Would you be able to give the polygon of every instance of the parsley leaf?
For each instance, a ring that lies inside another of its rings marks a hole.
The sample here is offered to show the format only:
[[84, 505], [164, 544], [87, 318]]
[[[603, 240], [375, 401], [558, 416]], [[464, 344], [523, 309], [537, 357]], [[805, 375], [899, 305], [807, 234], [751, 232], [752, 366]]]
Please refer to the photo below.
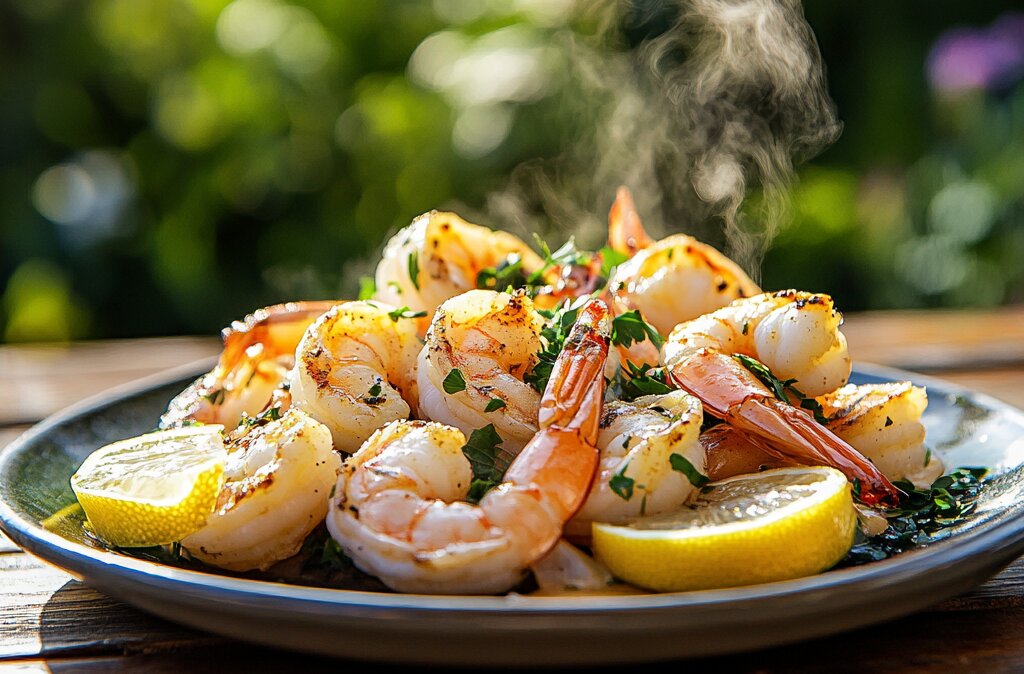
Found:
[[699, 472], [696, 468], [687, 458], [680, 454], [676, 453], [672, 453], [669, 458], [671, 467], [674, 471], [682, 473], [686, 476], [691, 485], [697, 488], [701, 488], [710, 481], [708, 477]]
[[273, 421], [279, 420], [282, 417], [281, 406], [275, 406], [267, 409], [254, 416], [249, 415], [243, 411], [238, 426], [243, 426], [246, 428], [251, 428], [259, 426], [263, 426]]
[[600, 249], [599, 253], [601, 262], [601, 275], [606, 279], [610, 277], [615, 267], [630, 259], [628, 255], [609, 247], [605, 247]]
[[670, 392], [675, 389], [668, 383], [664, 368], [660, 367], [654, 367], [647, 363], [638, 366], [627, 360], [620, 376], [621, 393], [620, 398], [628, 402], [632, 401], [639, 397], [647, 395], [662, 395]]
[[532, 369], [524, 375], [523, 380], [539, 392], [543, 393], [550, 377], [554, 365], [564, 345], [565, 340], [577, 318], [580, 309], [590, 298], [585, 296], [555, 311], [539, 311], [539, 313], [549, 319], [541, 331], [542, 348], [537, 354], [538, 361]]
[[484, 411], [487, 413], [495, 411], [506, 407], [506, 402], [499, 398], [491, 398], [487, 404]]
[[418, 253], [414, 251], [415, 252], [410, 253], [407, 260], [407, 267], [410, 278], [416, 290], [420, 290], [419, 279], [419, 270]]
[[614, 474], [609, 481], [609, 486], [612, 491], [622, 499], [627, 501], [632, 498], [634, 491], [635, 479], [625, 476], [625, 472], [628, 467], [628, 463], [626, 463], [619, 472]]
[[359, 281], [359, 291], [357, 299], [361, 301], [372, 299], [376, 292], [376, 287], [374, 279], [368, 276], [362, 276]]
[[492, 424], [488, 425], [472, 432], [466, 444], [462, 449], [463, 453], [470, 462], [474, 478], [471, 484], [467, 498], [473, 502], [478, 502], [485, 492], [500, 483], [511, 461], [510, 457], [500, 446], [503, 441]]
[[453, 368], [444, 379], [442, 383], [443, 390], [448, 394], [452, 394], [466, 390], [466, 383], [462, 372], [457, 368]]
[[628, 347], [635, 343], [649, 339], [655, 347], [660, 349], [663, 343], [663, 339], [653, 327], [644, 320], [638, 309], [616, 316], [613, 320], [611, 342], [618, 346]]
[[371, 397], [376, 397], [380, 395], [382, 388], [379, 379], [368, 391], [368, 395]]
[[823, 407], [817, 400], [806, 396], [792, 385], [798, 381], [795, 379], [781, 380], [773, 374], [767, 366], [756, 359], [742, 354], [733, 354], [733, 358], [739, 362], [772, 391], [775, 397], [787, 404], [794, 405], [789, 396], [790, 392], [797, 398], [799, 407], [810, 411], [817, 422], [823, 425], [827, 424], [830, 420], [824, 413]]
[[500, 291], [509, 288], [517, 289], [527, 287], [527, 278], [523, 269], [521, 257], [515, 254], [510, 254], [498, 267], [488, 267], [478, 272], [476, 280], [476, 287], [482, 289], [488, 289]]
[[423, 317], [427, 315], [427, 311], [421, 311], [413, 312], [408, 306], [404, 306], [387, 313], [388, 315], [393, 322], [396, 322], [400, 319], [411, 319]]

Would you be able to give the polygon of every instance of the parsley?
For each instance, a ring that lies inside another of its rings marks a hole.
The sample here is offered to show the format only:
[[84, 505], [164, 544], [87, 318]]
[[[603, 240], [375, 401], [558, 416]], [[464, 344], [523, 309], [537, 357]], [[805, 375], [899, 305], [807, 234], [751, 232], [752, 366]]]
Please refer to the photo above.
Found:
[[359, 281], [359, 291], [357, 299], [361, 301], [372, 299], [376, 292], [376, 287], [374, 279], [368, 276], [362, 276]]
[[526, 278], [526, 285], [531, 286], [541, 285], [546, 272], [555, 267], [564, 267], [574, 264], [586, 265], [590, 260], [590, 256], [576, 248], [574, 238], [570, 237], [568, 241], [552, 253], [546, 242], [534, 233], [534, 238], [544, 255], [543, 265]]
[[627, 462], [619, 472], [614, 474], [609, 481], [609, 486], [614, 493], [624, 500], [628, 501], [632, 498], [634, 491], [634, 486], [635, 482], [633, 478], [628, 477], [624, 474], [628, 466]]
[[628, 255], [609, 247], [604, 247], [599, 252], [601, 263], [601, 275], [606, 279], [610, 277], [614, 269], [621, 264], [629, 259]]
[[170, 544], [146, 547], [129, 547], [107, 546], [110, 550], [148, 561], [169, 565], [189, 567], [191, 559], [183, 554], [180, 542], [174, 542]]
[[420, 290], [419, 279], [419, 273], [418, 252], [413, 252], [408, 255], [407, 264], [408, 272], [411, 280], [416, 290]]
[[669, 458], [671, 467], [674, 471], [682, 473], [686, 476], [691, 485], [697, 488], [701, 488], [710, 481], [708, 477], [699, 472], [696, 468], [687, 458], [680, 454], [676, 453], [672, 453]]
[[476, 280], [476, 287], [482, 289], [500, 290], [507, 288], [517, 289], [527, 287], [527, 278], [523, 269], [521, 257], [515, 254], [510, 254], [498, 267], [488, 267], [478, 272]]
[[315, 532], [307, 537], [303, 544], [301, 553], [304, 558], [303, 571], [313, 568], [325, 569], [332, 572], [349, 570], [354, 567], [351, 559], [346, 555], [340, 545], [331, 537], [324, 532]]
[[427, 311], [421, 311], [413, 312], [408, 306], [404, 306], [387, 313], [393, 322], [396, 322], [400, 319], [411, 319], [423, 317], [427, 315]]
[[554, 365], [568, 335], [581, 307], [589, 300], [589, 296], [585, 296], [562, 308], [554, 311], [548, 311], [542, 310], [537, 312], [548, 319], [547, 323], [541, 331], [542, 348], [537, 354], [538, 361], [532, 369], [524, 375], [524, 381], [532, 386], [539, 392], [543, 393], [546, 387]]
[[397, 282], [393, 280], [387, 282], [387, 287], [393, 290], [397, 296], [402, 294], [402, 289], [401, 285]]
[[[963, 521], [976, 507], [976, 500], [988, 472], [987, 468], [963, 467], [939, 478], [927, 489], [917, 489], [909, 481], [895, 481], [895, 485], [904, 492], [897, 507], [884, 511], [890, 527], [879, 536], [867, 537], [859, 533], [854, 545], [847, 557], [839, 563], [837, 567], [852, 566], [884, 559], [927, 543], [940, 531]], [[854, 484], [854, 495], [859, 494], [859, 484]]]
[[225, 395], [225, 391], [222, 387], [201, 396], [212, 405], [219, 405], [224, 401]]
[[371, 397], [376, 397], [380, 395], [382, 389], [379, 379], [368, 391], [368, 395]]
[[660, 350], [664, 340], [653, 327], [644, 320], [638, 309], [616, 316], [613, 320], [611, 342], [617, 346], [630, 347], [634, 342], [638, 343], [648, 339]]
[[466, 390], [466, 382], [462, 373], [458, 368], [453, 368], [444, 379], [442, 383], [443, 390], [448, 394], [452, 394]]
[[491, 398], [487, 404], [484, 411], [487, 413], [495, 411], [506, 407], [506, 402], [499, 398]]
[[488, 425], [472, 432], [466, 444], [462, 449], [463, 453], [470, 462], [473, 473], [473, 478], [467, 499], [473, 502], [478, 502], [487, 491], [500, 483], [511, 461], [509, 457], [500, 446], [503, 441], [492, 424]]
[[273, 421], [277, 421], [282, 417], [281, 406], [275, 406], [267, 409], [253, 417], [243, 412], [237, 427], [254, 428], [252, 427], [263, 426]]
[[767, 366], [756, 359], [742, 354], [734, 354], [733, 358], [739, 362], [772, 391], [775, 397], [787, 404], [793, 405], [787, 390], [798, 399], [799, 407], [810, 411], [817, 422], [823, 425], [827, 424], [830, 420], [824, 413], [822, 405], [816, 400], [805, 395], [793, 386], [797, 381], [796, 379], [781, 380], [772, 373]]
[[627, 360], [620, 377], [621, 392], [620, 398], [628, 402], [645, 395], [662, 395], [675, 390], [668, 383], [664, 368], [658, 367], [653, 367], [648, 363], [638, 366]]

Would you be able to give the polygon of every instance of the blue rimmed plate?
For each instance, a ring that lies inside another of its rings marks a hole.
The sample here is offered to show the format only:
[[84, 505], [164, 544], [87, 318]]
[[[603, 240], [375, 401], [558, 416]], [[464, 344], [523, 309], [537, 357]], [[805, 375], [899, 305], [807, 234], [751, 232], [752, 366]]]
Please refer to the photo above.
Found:
[[929, 546], [880, 562], [786, 582], [715, 591], [603, 597], [450, 597], [394, 594], [353, 589], [327, 589], [232, 577], [163, 565], [99, 549], [78, 529], [65, 527], [58, 534], [41, 525], [46, 518], [75, 501], [67, 481], [84, 458], [99, 445], [150, 430], [169, 399], [199, 373], [178, 371], [94, 398], [42, 422], [0, 453], [0, 528], [27, 551], [59, 567], [112, 596], [167, 619], [217, 633], [274, 646], [362, 659], [447, 664], [531, 665], [633, 662], [739, 651], [820, 636], [898, 617], [962, 592], [983, 581], [1024, 552], [1024, 413], [992, 398], [914, 374], [868, 366], [855, 367], [854, 383], [907, 379], [928, 388], [930, 403], [924, 419], [932, 449], [949, 467], [985, 465], [995, 473], [969, 519]]

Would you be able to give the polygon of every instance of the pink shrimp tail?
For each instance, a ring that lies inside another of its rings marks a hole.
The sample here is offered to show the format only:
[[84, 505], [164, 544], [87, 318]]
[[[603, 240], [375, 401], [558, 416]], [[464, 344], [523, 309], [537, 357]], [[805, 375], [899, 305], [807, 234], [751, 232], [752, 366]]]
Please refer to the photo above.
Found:
[[650, 246], [654, 242], [645, 231], [635, 205], [630, 190], [624, 186], [620, 186], [617, 191], [616, 198], [609, 212], [609, 232], [608, 243], [612, 249], [631, 257], [641, 250]]
[[808, 465], [824, 465], [836, 468], [861, 485], [861, 499], [868, 504], [883, 503], [896, 504], [900, 492], [876, 467], [854, 448], [816, 421], [807, 411], [787, 404], [775, 398], [754, 375], [724, 354], [703, 349], [672, 368], [670, 374], [675, 383], [700, 399], [709, 413], [743, 432], [754, 445], [774, 456]]

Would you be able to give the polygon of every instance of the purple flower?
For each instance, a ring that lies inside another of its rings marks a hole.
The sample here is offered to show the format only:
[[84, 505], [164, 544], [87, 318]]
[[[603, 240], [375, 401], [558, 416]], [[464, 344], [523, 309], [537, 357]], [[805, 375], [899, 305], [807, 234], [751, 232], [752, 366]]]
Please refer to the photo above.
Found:
[[928, 77], [933, 88], [939, 92], [952, 93], [976, 89], [999, 90], [1011, 85], [1024, 74], [1024, 13], [1006, 13], [987, 29], [956, 28], [946, 32], [936, 41], [929, 55], [927, 65]]

